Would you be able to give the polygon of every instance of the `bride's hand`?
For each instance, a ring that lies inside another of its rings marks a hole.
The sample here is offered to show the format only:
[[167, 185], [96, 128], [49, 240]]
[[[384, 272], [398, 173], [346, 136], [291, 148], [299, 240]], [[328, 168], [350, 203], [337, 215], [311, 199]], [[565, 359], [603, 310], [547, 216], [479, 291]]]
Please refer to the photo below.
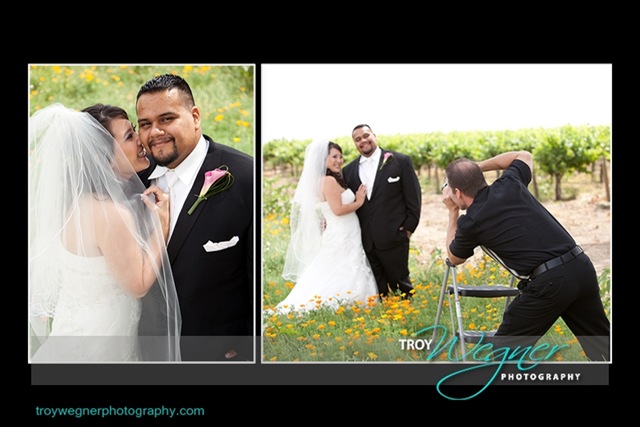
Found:
[[365, 198], [367, 194], [367, 190], [365, 185], [361, 184], [356, 193], [356, 202], [358, 202], [361, 206], [364, 202]]
[[[152, 185], [143, 192], [141, 197], [146, 206], [150, 209], [157, 211], [165, 240], [165, 242], [168, 238], [170, 222], [169, 218], [170, 212], [169, 207], [170, 209], [169, 195], [166, 193], [156, 185]], [[151, 194], [154, 197], [150, 197]]]

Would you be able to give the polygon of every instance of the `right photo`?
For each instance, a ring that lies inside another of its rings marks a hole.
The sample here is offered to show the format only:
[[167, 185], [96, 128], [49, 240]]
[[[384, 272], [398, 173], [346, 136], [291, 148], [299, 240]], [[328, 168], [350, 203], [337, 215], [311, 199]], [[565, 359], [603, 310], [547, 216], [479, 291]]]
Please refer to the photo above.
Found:
[[515, 361], [519, 363], [611, 362], [612, 285], [611, 281], [612, 207], [612, 64], [260, 64], [261, 112], [260, 140], [262, 167], [262, 363], [438, 363]]

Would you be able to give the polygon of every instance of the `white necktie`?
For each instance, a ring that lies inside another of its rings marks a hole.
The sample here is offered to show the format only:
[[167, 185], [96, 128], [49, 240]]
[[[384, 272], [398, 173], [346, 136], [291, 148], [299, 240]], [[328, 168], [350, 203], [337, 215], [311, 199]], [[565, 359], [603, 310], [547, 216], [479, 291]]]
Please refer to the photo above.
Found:
[[375, 174], [375, 166], [373, 157], [367, 157], [361, 162], [359, 166], [360, 176], [362, 183], [366, 185], [367, 189], [367, 199], [370, 200], [372, 192]]
[[178, 176], [173, 170], [167, 169], [165, 174], [165, 178], [167, 185], [167, 190], [169, 194], [170, 202], [170, 228], [169, 237], [171, 237], [173, 231], [176, 223], [179, 212], [177, 208], [176, 196], [176, 192], [173, 188], [178, 180]]

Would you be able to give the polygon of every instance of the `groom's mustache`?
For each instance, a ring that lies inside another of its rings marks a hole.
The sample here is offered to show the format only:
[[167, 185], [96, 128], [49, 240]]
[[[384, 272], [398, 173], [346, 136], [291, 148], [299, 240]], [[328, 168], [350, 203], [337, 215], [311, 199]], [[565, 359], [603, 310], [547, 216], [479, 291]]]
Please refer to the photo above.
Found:
[[166, 136], [161, 138], [156, 138], [152, 140], [149, 141], [147, 145], [151, 148], [157, 145], [161, 145], [169, 143], [174, 143], [175, 145], [175, 138], [174, 138], [170, 136]]

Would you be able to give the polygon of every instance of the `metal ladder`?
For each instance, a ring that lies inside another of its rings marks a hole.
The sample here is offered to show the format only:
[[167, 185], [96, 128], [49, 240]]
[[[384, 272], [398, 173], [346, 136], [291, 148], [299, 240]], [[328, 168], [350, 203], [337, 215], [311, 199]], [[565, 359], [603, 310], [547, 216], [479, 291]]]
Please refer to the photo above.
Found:
[[[466, 343], [476, 343], [483, 339], [490, 339], [494, 336], [496, 331], [482, 331], [464, 330], [460, 298], [462, 296], [481, 298], [506, 297], [505, 310], [511, 299], [519, 294], [519, 290], [514, 285], [516, 277], [512, 275], [508, 286], [504, 285], [458, 285], [456, 278], [456, 266], [454, 266], [447, 257], [446, 262], [447, 268], [443, 280], [433, 331], [433, 340], [435, 340], [436, 332], [440, 323], [445, 293], [448, 295], [449, 306], [451, 318], [451, 327], [456, 329], [455, 335], [459, 338], [460, 348], [463, 361], [466, 361]], [[453, 295], [457, 320], [457, 322], [454, 318], [451, 299]], [[450, 275], [452, 279], [452, 285], [448, 284]]]

